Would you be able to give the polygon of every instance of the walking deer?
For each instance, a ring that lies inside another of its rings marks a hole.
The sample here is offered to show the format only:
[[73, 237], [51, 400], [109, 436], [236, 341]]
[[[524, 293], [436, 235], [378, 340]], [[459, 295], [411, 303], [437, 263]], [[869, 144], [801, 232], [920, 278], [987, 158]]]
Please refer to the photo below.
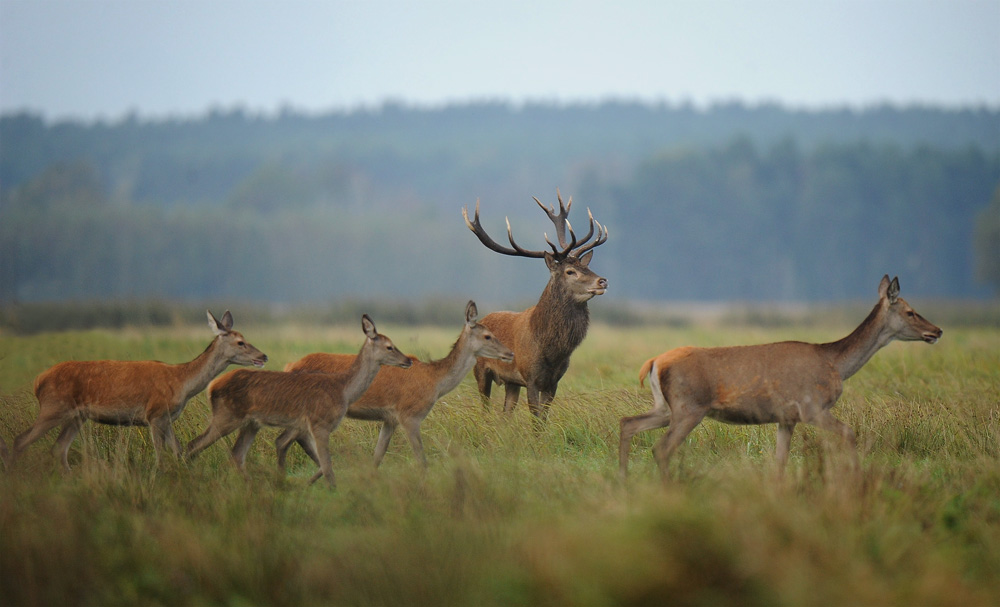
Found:
[[[330, 485], [335, 486], [329, 451], [329, 437], [345, 416], [349, 405], [368, 389], [382, 364], [406, 368], [411, 367], [411, 359], [397, 349], [389, 338], [379, 333], [368, 314], [362, 316], [362, 326], [366, 339], [360, 351], [351, 364], [340, 373], [300, 373], [238, 370], [219, 377], [209, 387], [209, 398], [212, 410], [212, 418], [207, 430], [188, 444], [187, 457], [191, 460], [212, 443], [238, 429], [240, 433], [232, 448], [232, 458], [239, 470], [244, 473], [245, 457], [261, 425], [281, 427], [291, 431], [287, 435], [287, 440], [303, 439]], [[283, 450], [289, 445], [278, 445]]]
[[505, 255], [544, 259], [550, 273], [550, 279], [537, 303], [523, 312], [494, 312], [480, 321], [515, 352], [514, 362], [480, 359], [473, 370], [480, 393], [488, 400], [493, 382], [505, 385], [505, 411], [510, 413], [516, 405], [521, 387], [525, 387], [530, 410], [538, 420], [544, 420], [557, 389], [558, 383], [568, 368], [570, 356], [585, 337], [589, 324], [588, 300], [607, 291], [608, 281], [588, 268], [595, 248], [607, 241], [607, 228], [596, 222], [588, 209], [589, 231], [585, 237], [578, 240], [567, 218], [572, 204], [572, 198], [564, 205], [558, 190], [559, 213], [533, 198], [554, 224], [559, 247], [544, 237], [552, 252], [527, 250], [515, 243], [508, 220], [507, 229], [510, 247], [500, 245], [487, 234], [480, 224], [478, 200], [473, 221], [468, 219], [467, 209], [463, 208], [463, 216], [469, 228], [488, 249]]
[[705, 417], [732, 424], [778, 424], [776, 458], [778, 473], [782, 473], [787, 460], [791, 438], [797, 423], [808, 423], [840, 436], [849, 447], [855, 469], [859, 468], [855, 434], [849, 426], [834, 417], [831, 412], [842, 392], [843, 381], [855, 374], [880, 349], [894, 340], [936, 342], [944, 332], [917, 313], [899, 294], [899, 280], [885, 275], [879, 285], [879, 301], [865, 320], [847, 337], [831, 343], [815, 344], [792, 341], [750, 346], [706, 348], [684, 347], [671, 350], [647, 361], [640, 370], [640, 384], [648, 377], [654, 401], [653, 409], [642, 415], [621, 418], [619, 455], [621, 476], [626, 476], [631, 439], [637, 432], [668, 426], [668, 432], [654, 445], [653, 452], [661, 474], [666, 480], [669, 459], [685, 438]]
[[[439, 361], [423, 362], [414, 358], [412, 368], [405, 371], [389, 367], [380, 370], [368, 390], [347, 409], [347, 418], [382, 422], [374, 454], [375, 467], [380, 465], [395, 429], [401, 424], [417, 459], [427, 467], [420, 434], [420, 425], [437, 400], [455, 388], [474, 366], [478, 356], [509, 362], [513, 360], [515, 354], [497, 339], [488, 328], [477, 322], [478, 311], [475, 302], [469, 301], [465, 310], [465, 325], [448, 355]], [[335, 373], [344, 371], [354, 362], [354, 355], [313, 353], [285, 366], [285, 371]], [[293, 430], [288, 429], [276, 441], [279, 468], [284, 469], [286, 451], [295, 439], [315, 461], [316, 455], [301, 436], [292, 437]]]
[[209, 310], [207, 314], [209, 326], [216, 336], [204, 352], [192, 361], [181, 364], [168, 364], [157, 361], [68, 361], [60, 363], [39, 374], [34, 383], [34, 392], [39, 402], [39, 414], [33, 425], [15, 439], [10, 456], [11, 463], [31, 444], [57, 425], [63, 425], [53, 450], [60, 455], [64, 468], [69, 470], [68, 453], [71, 442], [88, 419], [102, 424], [150, 427], [157, 461], [164, 442], [178, 457], [182, 449], [172, 429], [172, 422], [181, 414], [189, 399], [203, 390], [211, 380], [231, 364], [262, 367], [268, 359], [266, 355], [246, 341], [241, 333], [232, 330], [233, 318], [228, 309], [220, 323]]

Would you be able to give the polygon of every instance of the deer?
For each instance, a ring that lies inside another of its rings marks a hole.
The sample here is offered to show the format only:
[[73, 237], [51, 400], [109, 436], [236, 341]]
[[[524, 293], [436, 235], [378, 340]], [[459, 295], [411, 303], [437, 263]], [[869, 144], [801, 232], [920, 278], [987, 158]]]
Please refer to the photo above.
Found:
[[[287, 442], [300, 438], [320, 468], [320, 474], [311, 480], [310, 484], [324, 476], [331, 487], [336, 485], [329, 454], [329, 437], [344, 418], [350, 404], [355, 401], [368, 389], [383, 364], [408, 369], [412, 364], [411, 359], [397, 349], [389, 337], [378, 333], [374, 323], [366, 313], [362, 318], [362, 329], [367, 339], [350, 365], [338, 373], [294, 373], [282, 371], [262, 371], [236, 370], [220, 377], [211, 383], [208, 389], [212, 415], [208, 428], [187, 445], [186, 456], [189, 461], [214, 442], [240, 428], [240, 432], [231, 450], [232, 461], [245, 476], [245, 459], [255, 437], [262, 425], [284, 428]], [[279, 445], [282, 450], [289, 446]]]
[[585, 338], [589, 325], [589, 300], [606, 292], [609, 280], [594, 273], [589, 267], [594, 249], [607, 241], [608, 229], [595, 220], [588, 208], [589, 230], [582, 239], [578, 239], [568, 220], [572, 197], [565, 205], [557, 188], [558, 212], [551, 206], [547, 207], [536, 197], [532, 197], [554, 225], [559, 246], [554, 245], [545, 233], [545, 240], [551, 251], [525, 249], [515, 243], [508, 218], [507, 231], [510, 247], [497, 243], [484, 231], [479, 218], [480, 205], [477, 199], [474, 218], [470, 221], [467, 208], [463, 208], [463, 216], [467, 226], [488, 249], [509, 256], [543, 259], [550, 273], [550, 278], [537, 303], [522, 312], [501, 311], [489, 314], [480, 321], [515, 352], [514, 361], [480, 359], [473, 368], [478, 389], [485, 402], [489, 401], [493, 382], [505, 386], [504, 412], [511, 413], [515, 407], [522, 387], [526, 388], [529, 409], [537, 421], [545, 421], [559, 382], [567, 370], [572, 353]]
[[201, 391], [231, 364], [263, 367], [269, 357], [245, 340], [243, 334], [232, 330], [233, 316], [227, 309], [220, 323], [209, 309], [207, 313], [209, 327], [216, 336], [203, 353], [188, 363], [170, 364], [158, 361], [132, 361], [110, 360], [61, 362], [38, 375], [34, 382], [34, 393], [39, 403], [39, 414], [33, 425], [16, 438], [9, 457], [12, 464], [27, 447], [58, 425], [63, 425], [52, 450], [60, 456], [63, 467], [69, 472], [68, 450], [73, 440], [87, 420], [110, 425], [150, 427], [157, 464], [164, 444], [179, 458], [182, 449], [173, 431], [172, 422], [180, 416], [189, 400]]
[[639, 371], [640, 384], [649, 379], [654, 405], [646, 414], [620, 419], [619, 473], [626, 478], [631, 439], [639, 432], [669, 426], [668, 432], [655, 443], [653, 453], [663, 480], [668, 480], [668, 460], [691, 431], [706, 417], [725, 423], [743, 425], [778, 424], [775, 463], [779, 477], [783, 474], [794, 429], [798, 423], [810, 424], [840, 437], [849, 450], [854, 470], [860, 469], [855, 434], [851, 427], [833, 416], [831, 410], [841, 395], [844, 382], [860, 370], [878, 351], [894, 340], [936, 343], [944, 332], [919, 314], [900, 296], [898, 276], [890, 280], [885, 274], [878, 287], [879, 300], [866, 318], [853, 332], [838, 341], [817, 344], [793, 341], [744, 346], [704, 348], [686, 346], [673, 349], [646, 361]]
[[[475, 365], [478, 357], [511, 362], [514, 358], [514, 352], [501, 343], [487, 327], [477, 321], [478, 311], [474, 301], [469, 301], [465, 309], [465, 323], [459, 336], [446, 357], [426, 363], [412, 357], [413, 367], [407, 371], [387, 366], [379, 371], [369, 389], [347, 409], [347, 418], [382, 422], [374, 453], [374, 464], [376, 468], [380, 466], [392, 436], [398, 426], [402, 426], [415, 456], [425, 469], [427, 464], [421, 440], [420, 425], [437, 401], [456, 387]], [[341, 373], [353, 364], [355, 356], [342, 354], [314, 353], [286, 365], [285, 371], [300, 373], [318, 372], [325, 373]], [[276, 443], [279, 470], [284, 470], [287, 448], [293, 443], [290, 428], [277, 438]], [[315, 462], [317, 457], [302, 436], [295, 436], [293, 442], [298, 442]]]

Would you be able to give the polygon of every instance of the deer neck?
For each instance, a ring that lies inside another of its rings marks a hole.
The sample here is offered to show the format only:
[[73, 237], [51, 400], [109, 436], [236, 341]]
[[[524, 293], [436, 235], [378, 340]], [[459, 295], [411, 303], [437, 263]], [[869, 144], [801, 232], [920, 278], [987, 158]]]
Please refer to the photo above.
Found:
[[467, 334], [464, 330], [447, 356], [442, 359], [428, 363], [432, 373], [437, 397], [447, 393], [455, 388], [476, 364], [476, 358], [470, 345]]
[[353, 403], [365, 392], [374, 380], [378, 372], [380, 365], [375, 358], [372, 348], [366, 343], [354, 360], [346, 375], [343, 394], [347, 404]]
[[230, 363], [228, 359], [222, 353], [220, 338], [216, 337], [209, 345], [204, 352], [190, 362], [178, 366], [183, 378], [183, 391], [188, 399], [204, 390], [212, 380], [226, 369]]
[[572, 352], [585, 338], [589, 324], [589, 309], [586, 302], [578, 302], [565, 287], [554, 281], [550, 281], [543, 292], [531, 315], [530, 324], [533, 333], [541, 344], [550, 352]]
[[892, 337], [886, 330], [887, 326], [881, 308], [881, 304], [877, 304], [869, 315], [851, 334], [840, 340], [823, 345], [832, 355], [832, 362], [843, 381], [852, 376], [864, 366], [874, 355], [877, 351], [892, 341]]

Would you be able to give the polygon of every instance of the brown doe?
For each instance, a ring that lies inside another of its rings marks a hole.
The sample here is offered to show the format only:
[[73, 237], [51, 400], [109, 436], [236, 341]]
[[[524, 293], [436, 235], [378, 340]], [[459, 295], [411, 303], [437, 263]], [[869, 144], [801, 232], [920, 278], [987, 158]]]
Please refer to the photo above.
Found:
[[879, 301], [865, 320], [847, 337], [831, 343], [817, 344], [790, 341], [760, 345], [710, 348], [683, 347], [671, 350], [647, 361], [640, 370], [640, 384], [648, 376], [654, 401], [653, 409], [642, 415], [622, 418], [619, 455], [621, 476], [626, 476], [631, 439], [637, 432], [668, 426], [668, 431], [652, 448], [662, 477], [668, 478], [668, 460], [685, 438], [705, 417], [732, 424], [778, 424], [776, 458], [778, 473], [782, 473], [788, 457], [790, 443], [796, 423], [808, 423], [840, 436], [849, 448], [855, 470], [859, 468], [855, 434], [850, 427], [833, 416], [831, 411], [841, 394], [844, 381], [856, 373], [880, 349], [894, 340], [936, 342], [943, 331], [919, 315], [899, 294], [898, 278], [889, 279], [886, 274], [879, 286]]
[[71, 442], [88, 419], [103, 424], [133, 426], [149, 426], [157, 459], [164, 443], [179, 457], [181, 447], [173, 432], [172, 423], [182, 412], [189, 399], [200, 392], [230, 364], [264, 366], [268, 357], [246, 341], [241, 333], [232, 330], [233, 318], [228, 309], [221, 322], [207, 311], [208, 324], [216, 337], [202, 354], [188, 363], [168, 364], [157, 361], [68, 361], [60, 363], [39, 374], [34, 383], [34, 392], [39, 402], [39, 415], [33, 425], [15, 439], [10, 457], [11, 463], [31, 444], [57, 425], [63, 425], [53, 450], [60, 455], [64, 467], [69, 470], [68, 453]]
[[[366, 339], [359, 353], [348, 367], [336, 374], [238, 370], [219, 377], [209, 387], [209, 398], [212, 410], [212, 418], [207, 429], [187, 445], [187, 458], [191, 459], [214, 442], [236, 430], [241, 429], [231, 451], [234, 463], [242, 473], [247, 453], [262, 424], [291, 430], [287, 435], [288, 442], [301, 437], [308, 446], [307, 451], [314, 454], [321, 471], [331, 486], [336, 485], [328, 451], [330, 435], [342, 421], [350, 404], [368, 389], [382, 364], [406, 368], [411, 366], [411, 359], [397, 349], [389, 338], [379, 333], [369, 315], [362, 315], [362, 326]], [[287, 449], [287, 445], [279, 445], [279, 449]]]
[[[380, 370], [368, 390], [348, 408], [347, 418], [382, 422], [374, 454], [374, 465], [379, 467], [396, 427], [402, 425], [415, 455], [423, 466], [427, 466], [420, 433], [420, 424], [438, 400], [456, 387], [474, 366], [478, 357], [511, 362], [515, 354], [497, 339], [488, 328], [477, 322], [478, 311], [475, 302], [469, 301], [465, 310], [465, 325], [448, 355], [439, 361], [423, 362], [414, 358], [412, 368], [406, 371], [390, 367]], [[285, 371], [301, 372], [343, 373], [354, 361], [354, 355], [313, 353], [285, 366]], [[289, 428], [276, 441], [279, 468], [284, 469], [286, 451], [292, 442]], [[294, 438], [315, 462], [316, 456], [300, 435]]]
[[516, 405], [521, 387], [525, 387], [530, 410], [540, 420], [544, 420], [557, 389], [558, 383], [567, 370], [571, 354], [585, 338], [589, 325], [588, 300], [607, 291], [608, 281], [594, 273], [589, 267], [594, 248], [607, 241], [607, 228], [596, 222], [588, 209], [589, 231], [583, 239], [577, 239], [567, 218], [573, 199], [564, 205], [557, 189], [559, 212], [533, 198], [554, 224], [559, 247], [544, 237], [552, 252], [526, 250], [515, 243], [508, 220], [507, 229], [510, 247], [497, 244], [480, 225], [478, 200], [473, 221], [469, 221], [467, 209], [463, 209], [463, 216], [469, 228], [488, 249], [506, 255], [530, 258], [543, 258], [550, 272], [550, 278], [537, 304], [521, 312], [495, 312], [484, 317], [481, 322], [516, 353], [513, 362], [481, 359], [476, 364], [474, 371], [479, 390], [485, 399], [489, 399], [493, 381], [506, 387], [504, 411], [511, 412]]

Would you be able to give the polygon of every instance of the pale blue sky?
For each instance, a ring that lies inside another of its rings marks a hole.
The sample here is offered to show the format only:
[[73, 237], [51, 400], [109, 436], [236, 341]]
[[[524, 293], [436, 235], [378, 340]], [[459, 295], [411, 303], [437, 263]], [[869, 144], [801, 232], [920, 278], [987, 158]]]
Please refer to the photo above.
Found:
[[378, 104], [388, 98], [419, 104], [474, 100], [595, 101], [611, 98], [705, 104], [720, 100], [775, 101], [794, 107], [863, 106], [884, 102], [1000, 106], [1000, 0], [720, 0], [475, 2], [471, 1], [320, 1], [0, 0], [0, 113], [29, 108], [51, 118], [118, 118], [133, 110], [142, 116], [195, 115], [214, 107], [242, 106], [251, 111], [272, 112], [284, 105], [311, 112]]

